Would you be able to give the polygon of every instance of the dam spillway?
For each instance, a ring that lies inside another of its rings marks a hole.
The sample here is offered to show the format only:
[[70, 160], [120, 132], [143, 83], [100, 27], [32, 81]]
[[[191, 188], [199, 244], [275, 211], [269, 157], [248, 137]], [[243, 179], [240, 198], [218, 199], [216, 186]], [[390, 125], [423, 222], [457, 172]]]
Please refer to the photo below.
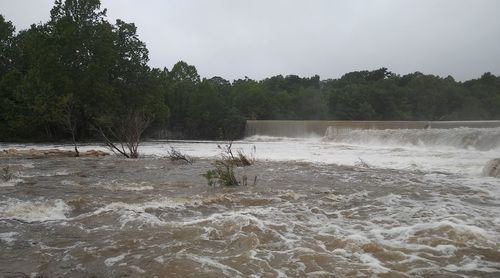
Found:
[[246, 123], [245, 136], [248, 137], [258, 135], [262, 136], [283, 137], [299, 138], [316, 137], [323, 137], [329, 129], [341, 130], [374, 129], [378, 130], [393, 129], [425, 129], [429, 128], [436, 129], [446, 129], [463, 127], [472, 128], [491, 128], [500, 127], [500, 120], [484, 121], [299, 121], [265, 120], [248, 120]]

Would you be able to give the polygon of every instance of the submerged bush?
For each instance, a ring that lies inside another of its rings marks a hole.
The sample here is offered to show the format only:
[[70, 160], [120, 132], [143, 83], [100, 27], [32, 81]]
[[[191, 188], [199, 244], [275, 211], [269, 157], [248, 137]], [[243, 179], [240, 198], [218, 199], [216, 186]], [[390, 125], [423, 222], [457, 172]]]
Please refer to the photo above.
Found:
[[203, 176], [207, 179], [209, 186], [218, 186], [216, 185], [225, 186], [237, 186], [241, 183], [236, 179], [234, 171], [234, 164], [230, 161], [220, 160], [216, 160], [214, 164], [215, 168], [207, 171]]
[[243, 167], [253, 165], [255, 162], [255, 148], [254, 146], [253, 152], [254, 152], [252, 156], [246, 155], [242, 150], [238, 150], [235, 156], [233, 153], [232, 148], [232, 141], [224, 146], [217, 145], [220, 150], [221, 148], [222, 153], [221, 155], [223, 160], [227, 161], [231, 161], [232, 163], [238, 167]]
[[[221, 159], [217, 159], [214, 164], [214, 169], [209, 170], [203, 175], [207, 180], [209, 186], [237, 186], [241, 185], [245, 186], [248, 185], [248, 178], [246, 175], [242, 175], [240, 180], [237, 178], [234, 171], [235, 167], [243, 167], [252, 165], [256, 162], [254, 158], [248, 158], [242, 151], [238, 151], [236, 157], [232, 151], [232, 142], [222, 147], [219, 144], [218, 148], [222, 150]], [[253, 185], [255, 185], [257, 180], [257, 176], [255, 175]]]
[[182, 153], [176, 149], [172, 147], [171, 148], [168, 152], [167, 156], [166, 156], [169, 160], [174, 161], [178, 161], [185, 162], [189, 164], [192, 164], [194, 161], [194, 159]]
[[359, 157], [358, 156], [358, 160], [355, 162], [355, 166], [357, 167], [366, 168], [371, 168], [371, 166], [369, 164]]
[[9, 166], [5, 166], [7, 167], [3, 167], [0, 174], [0, 179], [1, 177], [2, 181], [7, 182], [13, 179], [13, 173], [11, 171]]

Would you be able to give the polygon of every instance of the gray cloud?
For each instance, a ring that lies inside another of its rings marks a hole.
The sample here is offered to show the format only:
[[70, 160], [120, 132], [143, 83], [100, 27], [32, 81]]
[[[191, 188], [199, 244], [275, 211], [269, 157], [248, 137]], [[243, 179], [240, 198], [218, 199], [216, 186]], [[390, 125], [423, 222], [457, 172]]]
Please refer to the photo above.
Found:
[[[370, 1], [354, 0], [337, 1], [327, 0], [296, 1], [288, 0], [213, 0], [209, 1], [179, 0], [119, 0], [102, 0], [103, 7], [108, 8], [108, 17], [113, 22], [117, 17], [137, 25], [140, 38], [146, 42], [150, 51], [151, 66], [171, 68], [176, 61], [182, 60], [195, 65], [202, 76], [208, 77], [216, 75], [231, 79], [247, 76], [258, 79], [277, 74], [296, 74], [308, 76], [318, 74], [324, 79], [338, 77], [347, 71], [378, 68], [384, 66], [397, 73], [420, 71], [444, 76], [451, 75], [460, 80], [475, 78], [488, 70], [499, 76], [500, 72], [500, 1], [492, 0], [421, 0], [417, 1], [401, 0], [374, 0]], [[1, 13], [20, 29], [26, 28], [33, 22], [47, 21], [53, 0], [1, 0]]]

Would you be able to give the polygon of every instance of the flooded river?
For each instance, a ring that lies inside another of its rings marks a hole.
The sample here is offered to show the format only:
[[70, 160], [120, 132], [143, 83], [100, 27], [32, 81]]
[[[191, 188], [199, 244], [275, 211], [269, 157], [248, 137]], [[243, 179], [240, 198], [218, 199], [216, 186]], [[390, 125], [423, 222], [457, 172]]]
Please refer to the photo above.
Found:
[[[293, 138], [254, 136], [234, 143], [233, 148], [242, 150], [257, 159], [256, 165], [237, 169], [237, 176], [258, 177], [255, 185], [229, 188], [209, 187], [202, 174], [213, 167], [213, 160], [220, 151], [216, 146], [222, 142], [146, 142], [141, 149], [143, 157], [134, 161], [112, 156], [101, 158], [50, 157], [46, 158], [0, 156], [0, 166], [7, 167], [14, 177], [0, 183], [0, 277], [500, 277], [500, 179], [484, 176], [481, 171], [488, 160], [500, 156], [500, 128], [459, 128], [446, 130], [377, 130], [331, 131], [323, 137]], [[198, 159], [191, 165], [162, 159], [171, 146]], [[0, 144], [0, 148], [72, 148], [66, 145], [28, 145]], [[99, 148], [87, 144], [82, 150]]]

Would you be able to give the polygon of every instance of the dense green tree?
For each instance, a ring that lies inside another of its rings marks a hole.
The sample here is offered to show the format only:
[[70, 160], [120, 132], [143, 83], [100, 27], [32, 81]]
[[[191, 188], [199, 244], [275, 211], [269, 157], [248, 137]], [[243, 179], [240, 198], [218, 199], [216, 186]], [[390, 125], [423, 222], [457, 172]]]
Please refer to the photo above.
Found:
[[168, 76], [170, 83], [166, 95], [168, 105], [171, 109], [171, 118], [169, 122], [169, 128], [175, 133], [180, 135], [190, 133], [186, 130], [187, 126], [188, 112], [192, 95], [195, 91], [200, 82], [200, 78], [195, 67], [183, 61], [180, 61], [174, 65]]
[[269, 100], [269, 96], [259, 82], [246, 78], [244, 79], [236, 80], [233, 84], [233, 86], [231, 94], [233, 99], [233, 103], [238, 111], [240, 111], [241, 115], [247, 119], [267, 120], [272, 119], [272, 108], [271, 103]]
[[95, 139], [102, 136], [109, 143], [116, 143], [114, 149], [131, 157], [138, 155], [137, 148], [142, 134], [172, 138], [233, 139], [243, 136], [245, 120], [481, 120], [500, 119], [500, 77], [486, 72], [479, 78], [459, 83], [450, 76], [444, 78], [417, 72], [401, 76], [383, 68], [350, 72], [337, 79], [320, 80], [320, 76], [304, 77], [293, 75], [278, 75], [258, 81], [246, 77], [231, 82], [218, 76], [202, 80], [194, 66], [180, 60], [170, 69], [151, 69], [148, 65], [148, 48], [140, 39], [135, 25], [121, 20], [111, 23], [106, 20], [106, 9], [101, 8], [100, 0], [56, 0], [47, 23], [33, 25], [16, 33], [13, 24], [0, 15], [0, 140], [46, 140], [71, 139], [75, 142], [80, 139]]
[[189, 115], [187, 125], [191, 138], [210, 138], [223, 140], [224, 139], [233, 139], [238, 137], [244, 125], [244, 120], [235, 109], [229, 105], [227, 95], [221, 90], [225, 87], [219, 87], [220, 83], [215, 84], [209, 80], [204, 80], [197, 88], [197, 90], [193, 93], [189, 110]]
[[7, 107], [1, 111], [7, 111], [5, 129], [12, 131], [4, 137], [27, 137], [20, 132], [26, 127], [31, 127], [31, 137], [39, 136], [49, 139], [64, 137], [67, 130], [75, 141], [79, 130], [83, 131], [85, 136], [94, 136], [91, 130], [98, 130], [102, 136], [104, 131], [114, 131], [106, 135], [112, 138], [121, 140], [125, 137], [123, 128], [116, 128], [123, 125], [123, 118], [144, 123], [141, 132], [152, 122], [159, 124], [167, 119], [168, 115], [160, 74], [147, 67], [148, 52], [144, 43], [138, 39], [135, 25], [118, 20], [114, 26], [105, 20], [106, 10], [101, 10], [99, 0], [57, 0], [51, 12], [51, 20], [45, 24], [32, 25], [30, 29], [20, 32], [13, 41], [14, 47], [19, 51], [18, 55], [14, 55], [14, 67], [7, 73], [2, 75], [1, 84], [5, 87], [2, 105]]
[[14, 27], [10, 21], [6, 21], [4, 17], [0, 14], [0, 53], [3, 53], [0, 56], [0, 76], [5, 75], [12, 67], [12, 54], [13, 56], [12, 42], [15, 30]]

